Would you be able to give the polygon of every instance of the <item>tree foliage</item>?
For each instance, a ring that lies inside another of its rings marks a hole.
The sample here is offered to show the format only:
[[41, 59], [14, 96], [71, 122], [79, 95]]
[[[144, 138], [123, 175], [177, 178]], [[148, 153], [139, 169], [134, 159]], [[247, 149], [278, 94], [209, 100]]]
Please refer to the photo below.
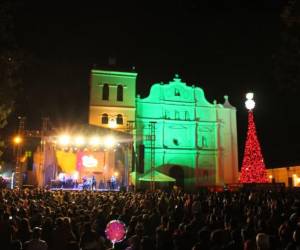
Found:
[[300, 93], [300, 89], [299, 85], [300, 79], [300, 14], [299, 16], [300, 5], [295, 0], [291, 0], [282, 8], [281, 19], [280, 38], [279, 45], [278, 49], [274, 55], [273, 65], [274, 67], [273, 74], [275, 83], [280, 94], [289, 95], [296, 95]]
[[[13, 1], [1, 1], [0, 4], [0, 129], [4, 128], [7, 124], [7, 118], [11, 113], [13, 109], [16, 97], [18, 93], [19, 88], [21, 84], [21, 72], [23, 63], [22, 59], [23, 57], [20, 49], [18, 48], [14, 32], [14, 8], [15, 6]], [[5, 144], [0, 139], [0, 148]], [[1, 151], [0, 154], [1, 157]]]
[[271, 89], [274, 98], [271, 102], [277, 104], [275, 114], [276, 118], [285, 117], [280, 123], [273, 125], [278, 129], [273, 131], [273, 133], [277, 134], [276, 140], [280, 143], [279, 148], [282, 145], [289, 145], [286, 157], [289, 161], [282, 164], [297, 164], [300, 159], [297, 149], [300, 145], [299, 141], [300, 137], [295, 131], [297, 131], [300, 125], [300, 117], [296, 115], [299, 104], [300, 86], [300, 6], [300, 1], [290, 0], [285, 3], [281, 11], [280, 22], [280, 30], [277, 48], [273, 56], [273, 61], [272, 84]]

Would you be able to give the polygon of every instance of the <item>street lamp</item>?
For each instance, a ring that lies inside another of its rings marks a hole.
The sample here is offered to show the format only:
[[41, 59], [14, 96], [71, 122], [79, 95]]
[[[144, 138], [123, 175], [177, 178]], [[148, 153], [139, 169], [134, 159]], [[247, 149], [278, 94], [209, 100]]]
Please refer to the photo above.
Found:
[[[13, 142], [17, 148], [16, 157], [16, 162], [15, 173], [16, 179], [15, 177], [17, 187], [21, 187], [22, 183], [22, 177], [20, 161], [21, 153], [21, 145], [23, 141], [22, 137], [20, 135], [16, 135], [13, 139]], [[13, 182], [14, 178], [13, 177], [11, 181]]]
[[17, 135], [13, 138], [13, 141], [15, 145], [20, 145], [18, 144], [22, 143], [22, 141], [23, 141], [21, 136]]

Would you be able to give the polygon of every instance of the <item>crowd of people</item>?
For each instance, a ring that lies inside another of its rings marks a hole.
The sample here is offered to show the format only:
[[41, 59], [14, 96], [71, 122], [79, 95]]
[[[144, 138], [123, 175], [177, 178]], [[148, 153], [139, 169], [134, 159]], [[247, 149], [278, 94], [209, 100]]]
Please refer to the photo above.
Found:
[[[119, 190], [122, 183], [119, 182], [114, 175], [113, 176], [105, 181], [101, 180], [97, 183], [95, 176], [89, 177], [84, 176], [81, 181], [78, 182], [78, 180], [71, 177], [66, 178], [64, 175], [61, 179], [59, 179], [51, 180], [50, 187], [50, 188], [55, 189], [64, 189], [85, 190], [115, 190], [113, 191]], [[1, 185], [1, 180], [0, 183]]]
[[52, 191], [44, 189], [0, 189], [0, 249], [51, 250], [93, 250], [112, 249], [112, 244], [106, 237], [105, 230], [108, 223], [112, 220], [119, 220], [125, 223], [127, 230], [125, 240], [115, 244], [114, 249], [137, 250], [166, 250], [170, 249], [181, 250], [216, 250], [220, 249], [229, 250], [243, 249], [247, 250], [288, 249], [300, 249], [300, 192], [296, 190], [284, 190], [276, 192], [265, 191], [211, 192], [203, 190], [196, 193], [187, 193], [180, 190], [147, 192], [118, 192], [78, 191]]

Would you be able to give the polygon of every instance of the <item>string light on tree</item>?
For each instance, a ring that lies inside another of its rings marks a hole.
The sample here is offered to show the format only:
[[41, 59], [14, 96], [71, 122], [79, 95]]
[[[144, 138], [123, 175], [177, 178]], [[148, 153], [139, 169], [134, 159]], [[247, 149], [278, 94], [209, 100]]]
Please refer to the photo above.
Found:
[[254, 94], [250, 92], [251, 93], [247, 93], [246, 95], [246, 99], [247, 99], [245, 103], [246, 108], [250, 111], [254, 109], [255, 105], [255, 101], [253, 100]]
[[255, 106], [255, 103], [253, 99], [254, 95], [253, 93], [246, 93], [246, 100], [245, 104], [248, 111], [248, 124], [247, 139], [246, 139], [244, 155], [241, 172], [240, 179], [240, 183], [264, 183], [268, 182], [267, 174], [259, 142], [257, 137], [255, 124], [254, 119], [253, 110]]

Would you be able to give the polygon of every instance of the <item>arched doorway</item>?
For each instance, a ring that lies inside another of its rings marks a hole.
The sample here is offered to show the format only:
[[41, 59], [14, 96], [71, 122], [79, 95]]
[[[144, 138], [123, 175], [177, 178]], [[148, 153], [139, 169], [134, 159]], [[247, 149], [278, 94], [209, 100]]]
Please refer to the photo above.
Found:
[[169, 170], [169, 175], [175, 179], [176, 179], [176, 182], [171, 184], [172, 185], [180, 186], [180, 187], [184, 188], [184, 172], [182, 168], [182, 167], [176, 165], [172, 166]]

